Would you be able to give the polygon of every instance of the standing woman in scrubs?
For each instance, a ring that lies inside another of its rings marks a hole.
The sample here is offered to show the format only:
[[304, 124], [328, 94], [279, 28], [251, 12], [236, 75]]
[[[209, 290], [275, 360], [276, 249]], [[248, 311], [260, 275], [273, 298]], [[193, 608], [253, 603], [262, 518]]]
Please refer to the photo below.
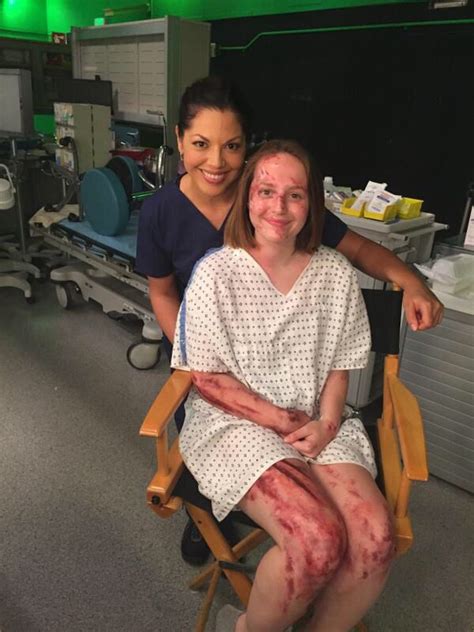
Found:
[[140, 214], [136, 269], [148, 277], [150, 298], [158, 321], [166, 338], [165, 349], [170, 354], [170, 343], [174, 338], [174, 330], [180, 302], [195, 263], [208, 249], [222, 246], [224, 224], [233, 203], [246, 152], [246, 137], [249, 131], [249, 115], [246, 104], [236, 89], [224, 80], [210, 77], [195, 83], [186, 90], [181, 100], [178, 124], [176, 128], [178, 146], [185, 173], [163, 187], [143, 204]]
[[[163, 345], [170, 358], [179, 306], [194, 265], [209, 249], [222, 246], [225, 223], [236, 196], [237, 186], [246, 156], [246, 142], [250, 129], [250, 114], [248, 106], [236, 86], [221, 77], [208, 77], [197, 81], [186, 89], [181, 100], [176, 134], [180, 156], [185, 168], [185, 174], [168, 183], [144, 202], [140, 212], [136, 267], [138, 272], [148, 277], [150, 298], [155, 315], [164, 335]], [[351, 231], [332, 213], [326, 212], [322, 240], [322, 244], [335, 248], [364, 273], [382, 280], [397, 283], [404, 291], [404, 308], [409, 326], [414, 330], [436, 326], [442, 318], [443, 307], [418, 276], [389, 250]], [[186, 561], [196, 564], [204, 563], [209, 553], [197, 530], [189, 523], [183, 535], [182, 554]], [[176, 420], [180, 430], [184, 419], [184, 410]]]

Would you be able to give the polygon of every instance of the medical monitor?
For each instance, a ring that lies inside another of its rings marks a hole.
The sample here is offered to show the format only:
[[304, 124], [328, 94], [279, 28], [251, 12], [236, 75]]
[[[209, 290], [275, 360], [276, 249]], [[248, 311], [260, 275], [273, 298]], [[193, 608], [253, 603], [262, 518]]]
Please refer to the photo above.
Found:
[[57, 101], [64, 103], [87, 103], [97, 105], [109, 106], [113, 110], [113, 102], [112, 83], [111, 81], [96, 79], [78, 79], [62, 78], [57, 80]]

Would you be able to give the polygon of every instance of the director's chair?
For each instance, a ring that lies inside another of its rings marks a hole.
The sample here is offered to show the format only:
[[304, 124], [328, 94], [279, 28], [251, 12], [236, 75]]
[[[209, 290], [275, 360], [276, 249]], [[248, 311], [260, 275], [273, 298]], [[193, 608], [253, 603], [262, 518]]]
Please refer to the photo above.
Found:
[[[140, 431], [141, 436], [153, 437], [156, 441], [157, 470], [147, 488], [147, 501], [151, 509], [160, 517], [169, 518], [184, 505], [212, 553], [214, 561], [190, 583], [190, 589], [198, 589], [208, 582], [209, 586], [197, 619], [195, 632], [204, 632], [220, 576], [224, 574], [241, 602], [246, 607], [252, 586], [247, 567], [240, 560], [269, 537], [242, 512], [231, 513], [235, 520], [255, 528], [237, 544], [232, 546], [225, 540], [212, 514], [209, 500], [199, 493], [196, 481], [185, 467], [179, 451], [178, 438], [169, 448], [167, 427], [192, 386], [190, 372], [176, 370], [171, 375], [159, 393], [147, 414]], [[413, 533], [408, 508], [411, 481], [427, 481], [428, 473], [423, 425], [416, 397], [398, 379], [398, 360], [402, 291], [363, 290], [363, 293], [367, 308], [372, 336], [372, 351], [384, 354], [384, 367], [382, 413], [377, 422], [377, 444], [375, 448], [381, 486], [394, 516], [397, 556], [406, 553], [412, 545]], [[361, 632], [367, 629], [361, 622], [356, 628]]]

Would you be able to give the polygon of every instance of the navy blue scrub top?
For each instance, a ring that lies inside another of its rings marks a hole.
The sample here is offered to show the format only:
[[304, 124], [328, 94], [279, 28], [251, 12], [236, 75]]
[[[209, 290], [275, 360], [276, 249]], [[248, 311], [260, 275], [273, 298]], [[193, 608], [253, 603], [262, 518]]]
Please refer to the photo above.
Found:
[[[139, 224], [135, 270], [141, 274], [151, 277], [163, 277], [174, 274], [178, 292], [181, 299], [191, 275], [194, 265], [209, 249], [222, 246], [223, 242], [224, 224], [218, 231], [179, 189], [179, 180], [167, 184], [144, 202], [139, 213]], [[335, 249], [347, 230], [347, 225], [330, 212], [326, 212], [322, 243]]]

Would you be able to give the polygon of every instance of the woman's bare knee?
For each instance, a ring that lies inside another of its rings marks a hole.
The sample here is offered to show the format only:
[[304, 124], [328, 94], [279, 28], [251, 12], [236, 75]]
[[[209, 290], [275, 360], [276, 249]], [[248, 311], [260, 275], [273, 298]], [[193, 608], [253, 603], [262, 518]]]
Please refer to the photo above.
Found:
[[314, 597], [330, 580], [340, 565], [345, 555], [346, 543], [346, 536], [344, 527], [337, 514], [332, 515], [326, 515], [318, 520], [318, 514], [303, 506], [303, 514], [293, 519], [293, 536], [286, 541], [283, 548], [286, 558], [286, 568], [288, 579], [293, 587], [292, 596], [310, 602]]
[[354, 520], [351, 531], [350, 564], [352, 569], [361, 579], [365, 579], [374, 574], [383, 573], [387, 571], [394, 557], [395, 551], [395, 543], [392, 517], [385, 500], [371, 502], [367, 501], [354, 505]]
[[315, 483], [310, 474], [289, 462], [279, 462], [262, 475], [247, 496], [249, 501], [258, 499], [263, 500], [275, 526], [273, 536], [281, 551], [286, 590], [284, 609], [294, 600], [311, 601], [318, 592], [331, 578], [340, 565], [346, 551], [346, 535], [343, 521], [322, 489]]

